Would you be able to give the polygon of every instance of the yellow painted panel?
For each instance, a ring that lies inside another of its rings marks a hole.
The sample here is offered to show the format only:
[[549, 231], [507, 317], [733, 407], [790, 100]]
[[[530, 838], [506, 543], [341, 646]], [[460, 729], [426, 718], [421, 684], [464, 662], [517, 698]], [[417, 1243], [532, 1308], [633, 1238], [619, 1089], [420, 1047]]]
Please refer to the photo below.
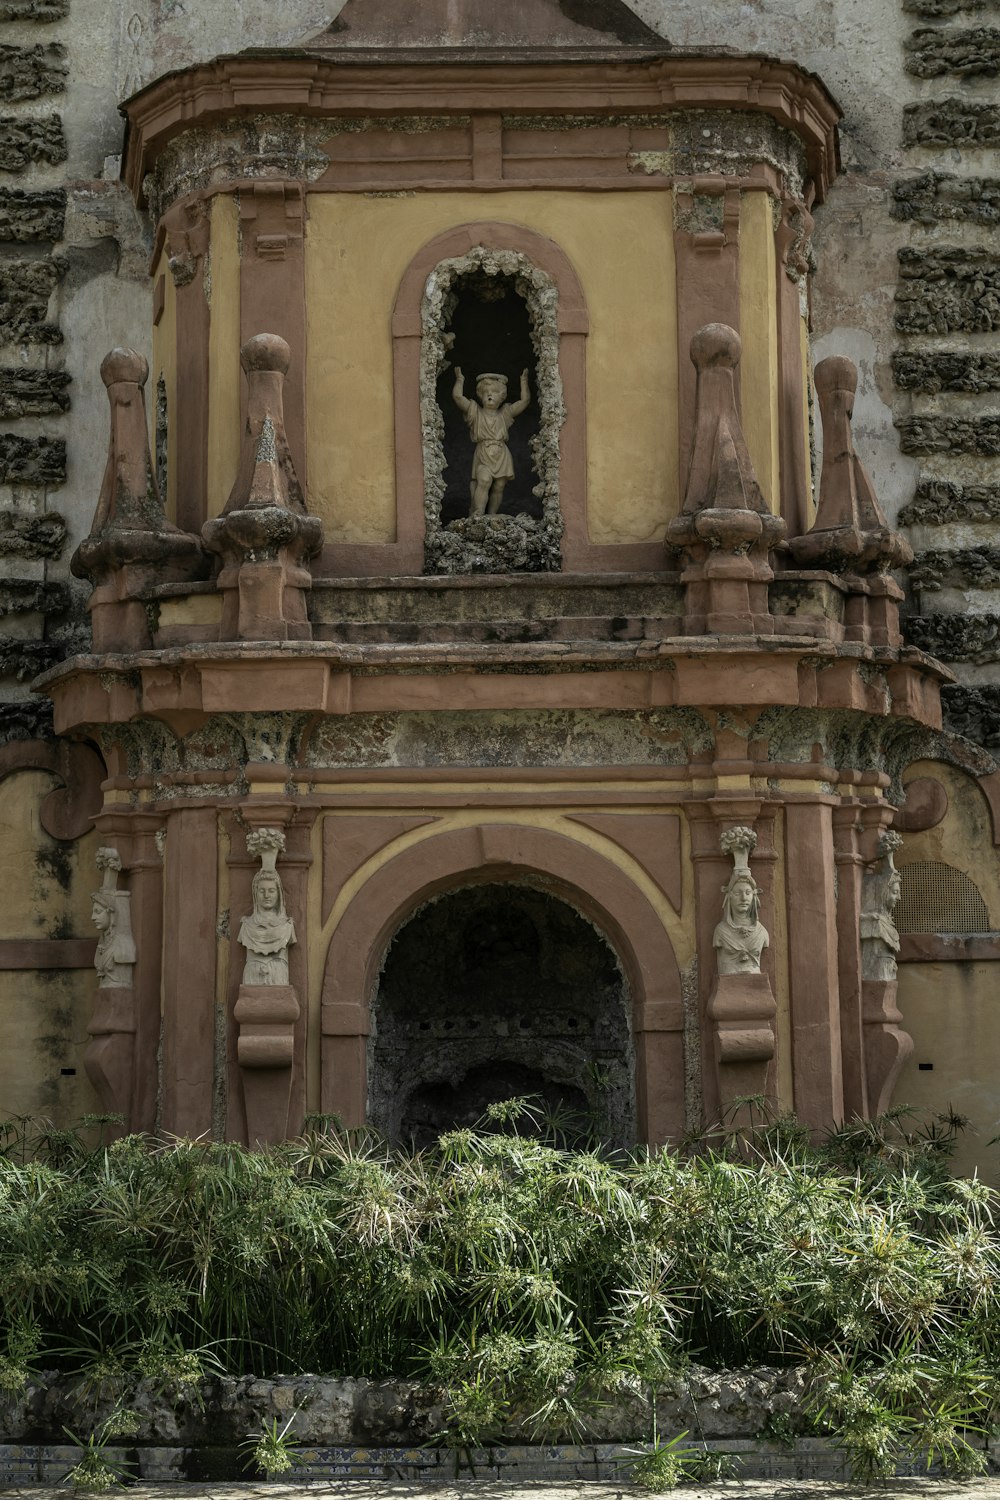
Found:
[[93, 861], [99, 838], [95, 831], [74, 842], [55, 841], [42, 829], [39, 818], [41, 801], [61, 783], [45, 771], [19, 771], [0, 781], [0, 845], [5, 853], [0, 865], [0, 938], [84, 937], [97, 935], [90, 922], [90, 893], [101, 883]]
[[[86, 1029], [96, 981], [91, 970], [66, 970], [58, 971], [0, 971], [0, 1093], [4, 1118], [25, 1115], [48, 1118], [61, 1128], [78, 1121], [83, 1114], [97, 1112], [101, 1107], [84, 1071], [83, 1054], [90, 1039]], [[61, 1069], [76, 1069], [64, 1074]]]
[[147, 417], [150, 423], [150, 447], [155, 461], [157, 388], [161, 376], [165, 386], [167, 406], [167, 482], [166, 493], [162, 498], [169, 518], [176, 522], [177, 429], [172, 418], [176, 408], [176, 293], [164, 249], [154, 274], [154, 286], [161, 275], [164, 282], [164, 304], [159, 323], [152, 329], [152, 364], [146, 389]]
[[208, 425], [207, 500], [209, 516], [219, 515], [228, 498], [237, 474], [241, 441], [240, 400], [243, 377], [240, 367], [240, 270], [238, 213], [234, 197], [224, 194], [213, 197], [211, 215], [209, 367], [210, 375]]
[[777, 511], [780, 499], [778, 381], [778, 337], [775, 245], [770, 195], [756, 191], [743, 194], [740, 213], [740, 311], [742, 348], [741, 375], [742, 421], [749, 452], [763, 495], [773, 511]]
[[948, 794], [949, 804], [945, 817], [936, 827], [922, 832], [905, 834], [903, 847], [896, 857], [897, 866], [920, 861], [943, 862], [962, 871], [972, 879], [983, 896], [993, 929], [1000, 930], [1000, 851], [993, 847], [990, 816], [986, 799], [973, 778], [954, 767], [935, 761], [921, 761], [910, 765], [905, 776], [906, 783], [923, 776], [932, 777], [943, 784]]
[[[1000, 1078], [994, 1061], [1000, 1056], [1000, 1005], [998, 1001], [996, 963], [901, 964], [899, 971], [898, 999], [906, 1028], [916, 1044], [896, 1087], [893, 1104], [909, 1104], [923, 1111], [943, 1112], [951, 1108], [970, 1120], [975, 1131], [961, 1136], [955, 1160], [955, 1169], [966, 1174], [976, 1170], [988, 1180], [998, 1185], [998, 1151], [985, 1143], [1000, 1132]], [[932, 1070], [920, 1070], [919, 1063], [932, 1063]]]
[[461, 222], [492, 219], [523, 225], [554, 239], [570, 258], [583, 285], [592, 325], [588, 345], [588, 520], [591, 540], [599, 543], [634, 542], [660, 537], [676, 509], [677, 382], [675, 280], [669, 195], [628, 193], [518, 192], [484, 194], [423, 194], [385, 199], [351, 194], [311, 195], [306, 250], [309, 507], [325, 521], [328, 542], [375, 543], [395, 537], [394, 454], [391, 312], [402, 274], [418, 250], [434, 236]]
[[222, 595], [218, 592], [192, 594], [180, 597], [163, 598], [159, 603], [159, 627], [183, 624], [213, 624], [221, 620], [222, 610]]

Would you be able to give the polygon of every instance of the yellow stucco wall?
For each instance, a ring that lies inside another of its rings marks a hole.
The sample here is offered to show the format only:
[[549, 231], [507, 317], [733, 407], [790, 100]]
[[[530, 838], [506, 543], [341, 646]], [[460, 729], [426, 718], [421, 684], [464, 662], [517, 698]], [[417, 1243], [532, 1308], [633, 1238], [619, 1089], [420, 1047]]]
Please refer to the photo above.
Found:
[[776, 259], [771, 197], [765, 192], [744, 192], [740, 207], [740, 279], [739, 300], [742, 347], [741, 386], [742, 419], [747, 446], [761, 490], [773, 512], [778, 510], [780, 502], [778, 400], [778, 349]]
[[[0, 970], [0, 1054], [3, 1076], [1, 1111], [3, 1119], [19, 1115], [43, 1116], [65, 1126], [100, 1107], [83, 1069], [82, 1055], [89, 1040], [86, 1029], [95, 983], [93, 970]], [[94, 861], [98, 837], [94, 832], [72, 843], [53, 840], [40, 826], [39, 811], [43, 798], [58, 785], [54, 777], [43, 771], [20, 771], [0, 781], [0, 844], [5, 856], [0, 865], [0, 939], [39, 939], [95, 936], [90, 920], [90, 893], [98, 883]]]
[[505, 192], [455, 195], [433, 193], [387, 198], [348, 194], [311, 195], [306, 250], [309, 507], [324, 520], [328, 542], [377, 543], [395, 538], [393, 389], [390, 317], [402, 274], [418, 250], [436, 235], [460, 223], [491, 219], [526, 226], [555, 240], [571, 260], [584, 288], [591, 322], [587, 360], [588, 521], [591, 540], [598, 543], [636, 542], [659, 538], [678, 507], [676, 407], [677, 388], [675, 280], [670, 195], [645, 193]]
[[[974, 1129], [960, 1140], [955, 1165], [962, 1172], [978, 1171], [993, 1182], [1000, 1180], [1000, 1150], [986, 1144], [1000, 1129], [1000, 962], [944, 962], [900, 965], [898, 996], [905, 1027], [914, 1040], [914, 1051], [897, 1084], [894, 1100], [928, 1112], [953, 1109], [970, 1120]], [[928, 775], [944, 784], [950, 800], [947, 814], [935, 828], [907, 835], [895, 862], [901, 867], [916, 861], [940, 861], [965, 872], [980, 889], [994, 927], [1000, 927], [1000, 852], [993, 847], [991, 822], [986, 800], [973, 778], [941, 762], [918, 762], [909, 768], [905, 781]], [[920, 1069], [920, 1063], [933, 1064], [931, 1069]]]

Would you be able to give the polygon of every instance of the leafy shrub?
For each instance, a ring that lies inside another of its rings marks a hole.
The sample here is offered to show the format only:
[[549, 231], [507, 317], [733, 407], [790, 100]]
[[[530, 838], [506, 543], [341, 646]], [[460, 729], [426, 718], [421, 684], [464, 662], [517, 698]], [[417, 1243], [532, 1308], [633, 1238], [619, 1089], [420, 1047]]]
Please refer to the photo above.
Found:
[[467, 1448], [519, 1423], [540, 1437], [574, 1436], [595, 1402], [675, 1378], [693, 1358], [717, 1368], [809, 1362], [814, 1419], [845, 1447], [859, 1476], [879, 1477], [910, 1451], [926, 1452], [962, 1473], [978, 1464], [977, 1435], [995, 1421], [1000, 1377], [1000, 1240], [994, 1227], [995, 1195], [980, 1182], [947, 1177], [947, 1158], [957, 1121], [911, 1131], [902, 1116], [846, 1127], [814, 1147], [792, 1121], [777, 1121], [668, 1150], [611, 1157], [549, 1144], [516, 1106], [507, 1105], [477, 1131], [453, 1130], [432, 1151], [410, 1154], [328, 1120], [313, 1120], [301, 1138], [263, 1153], [206, 1141], [159, 1142], [129, 1135], [106, 1146], [88, 1144], [87, 1133], [7, 1128], [0, 1154], [0, 1384], [13, 1388], [41, 1368], [75, 1373], [96, 1386], [130, 1373], [193, 1382], [209, 1371], [415, 1377], [444, 1387], [449, 1397], [447, 1442]]

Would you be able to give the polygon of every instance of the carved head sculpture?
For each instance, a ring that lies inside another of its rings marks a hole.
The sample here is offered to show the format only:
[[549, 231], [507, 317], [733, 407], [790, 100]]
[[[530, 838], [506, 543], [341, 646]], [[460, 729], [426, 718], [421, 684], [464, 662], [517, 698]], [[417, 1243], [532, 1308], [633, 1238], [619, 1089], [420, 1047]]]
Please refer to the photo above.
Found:
[[507, 380], [504, 375], [493, 372], [487, 372], [477, 376], [476, 387], [477, 395], [484, 408], [488, 410], [497, 410], [503, 404], [507, 397]]
[[279, 829], [257, 828], [247, 835], [247, 849], [250, 854], [261, 858], [261, 867], [254, 876], [252, 883], [253, 917], [255, 921], [272, 924], [284, 923], [287, 919], [282, 883], [276, 868], [277, 855], [285, 849], [285, 836]]
[[862, 905], [865, 911], [876, 911], [889, 918], [901, 899], [902, 885], [900, 874], [893, 863], [893, 854], [902, 846], [902, 835], [894, 830], [887, 830], [880, 835], [876, 865], [865, 875]]
[[756, 834], [751, 829], [740, 827], [724, 831], [720, 841], [721, 852], [733, 854], [734, 868], [726, 884], [722, 887], [723, 901], [723, 919], [739, 926], [752, 926], [759, 921], [759, 888], [749, 869], [749, 857], [757, 842]]

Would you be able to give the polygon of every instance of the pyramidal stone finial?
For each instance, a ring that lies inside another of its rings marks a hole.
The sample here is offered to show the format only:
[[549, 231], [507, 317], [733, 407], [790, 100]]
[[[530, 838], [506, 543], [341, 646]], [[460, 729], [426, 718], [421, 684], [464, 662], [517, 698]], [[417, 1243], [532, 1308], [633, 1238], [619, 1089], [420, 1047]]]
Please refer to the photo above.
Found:
[[906, 567], [913, 561], [913, 551], [904, 536], [890, 528], [864, 464], [854, 449], [852, 421], [858, 378], [856, 365], [844, 356], [831, 356], [817, 364], [814, 375], [823, 433], [823, 457], [816, 519], [810, 531], [789, 541], [788, 550], [798, 567], [821, 569], [841, 575], [848, 590], [845, 612], [845, 638], [875, 645], [899, 646], [898, 604], [903, 592], [889, 574], [890, 569]]
[[110, 407], [110, 431], [108, 457], [91, 531], [74, 553], [70, 564], [73, 575], [91, 580], [95, 588], [89, 602], [95, 651], [136, 651], [151, 646], [145, 596], [154, 584], [188, 581], [204, 576], [209, 566], [198, 538], [180, 530], [166, 518], [150, 454], [144, 395], [148, 372], [147, 360], [132, 348], [115, 347], [101, 363], [101, 377], [107, 389]]
[[241, 351], [241, 363], [248, 382], [247, 414], [237, 478], [222, 514], [206, 523], [201, 532], [207, 548], [223, 558], [217, 582], [224, 595], [221, 639], [270, 640], [309, 639], [312, 633], [306, 607], [306, 594], [313, 580], [305, 563], [320, 552], [323, 539], [322, 521], [307, 514], [304, 498], [288, 445], [283, 418], [283, 382], [291, 360], [289, 345], [276, 334], [260, 333], [247, 341]]
[[714, 322], [699, 329], [691, 341], [691, 358], [697, 370], [694, 436], [683, 508], [667, 529], [667, 544], [683, 558], [682, 582], [686, 585], [684, 634], [772, 634], [775, 626], [768, 607], [767, 586], [773, 576], [768, 555], [785, 533], [784, 521], [770, 511], [758, 484], [743, 433], [735, 395], [734, 372], [741, 357], [741, 341], [736, 329]]

